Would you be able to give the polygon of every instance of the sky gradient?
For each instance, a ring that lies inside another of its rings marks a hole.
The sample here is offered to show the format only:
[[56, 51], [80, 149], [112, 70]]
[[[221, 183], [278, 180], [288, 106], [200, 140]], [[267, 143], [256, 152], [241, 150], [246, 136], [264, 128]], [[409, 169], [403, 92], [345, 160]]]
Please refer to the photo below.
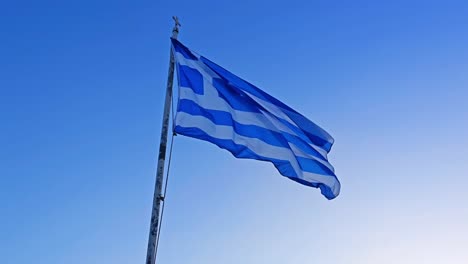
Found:
[[145, 259], [155, 175], [173, 15], [178, 15], [182, 25], [178, 39], [185, 45], [261, 88], [305, 115], [328, 131], [336, 140], [329, 157], [342, 184], [341, 195], [329, 202], [315, 189], [298, 184], [281, 176], [270, 163], [238, 159], [209, 143], [181, 136], [176, 137], [158, 261], [165, 264], [196, 263], [202, 264], [313, 263], [353, 264], [468, 263], [468, 62], [468, 3], [464, 1], [268, 1], [89, 1], [20, 1], [0, 4], [0, 182], [0, 262], [16, 264], [143, 263]]

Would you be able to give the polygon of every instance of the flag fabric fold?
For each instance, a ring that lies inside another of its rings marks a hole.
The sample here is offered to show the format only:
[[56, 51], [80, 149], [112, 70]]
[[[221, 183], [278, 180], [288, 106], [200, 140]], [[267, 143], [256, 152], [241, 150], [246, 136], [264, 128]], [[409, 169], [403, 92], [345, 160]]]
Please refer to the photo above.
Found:
[[232, 153], [235, 157], [267, 161], [271, 162], [282, 175], [302, 184], [320, 189], [322, 194], [328, 199], [334, 199], [340, 192], [340, 183], [335, 174], [333, 166], [328, 162], [327, 156], [334, 142], [333, 138], [323, 129], [290, 107], [253, 85], [186, 47], [175, 39], [171, 39], [178, 77], [179, 94], [177, 110], [174, 128], [176, 133], [210, 142]]

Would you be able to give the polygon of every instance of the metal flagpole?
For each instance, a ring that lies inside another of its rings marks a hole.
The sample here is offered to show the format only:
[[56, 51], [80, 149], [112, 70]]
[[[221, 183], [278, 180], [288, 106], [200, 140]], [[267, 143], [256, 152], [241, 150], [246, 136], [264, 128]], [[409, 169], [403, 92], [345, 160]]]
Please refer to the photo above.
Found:
[[[174, 72], [174, 55], [171, 47], [170, 55], [170, 59], [168, 76], [164, 108], [160, 143], [155, 187], [154, 194], [150, 227], [146, 260], [146, 264], [154, 264], [156, 257], [156, 242], [158, 235], [158, 226], [160, 222], [159, 216], [160, 214], [160, 207], [161, 203], [164, 199], [162, 192], [163, 178], [165, 163], [165, 157], [166, 151], [170, 109], [172, 98], [172, 91]], [[177, 17], [173, 17], [175, 24], [172, 33], [172, 38], [177, 39], [180, 24]]]

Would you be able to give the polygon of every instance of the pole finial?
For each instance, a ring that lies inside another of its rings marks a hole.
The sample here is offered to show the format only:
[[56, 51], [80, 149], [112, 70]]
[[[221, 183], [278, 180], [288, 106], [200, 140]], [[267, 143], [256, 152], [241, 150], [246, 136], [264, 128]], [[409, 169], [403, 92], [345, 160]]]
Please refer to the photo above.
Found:
[[176, 39], [179, 32], [179, 28], [181, 25], [177, 16], [174, 16], [172, 17], [174, 21], [173, 36], [171, 37]]

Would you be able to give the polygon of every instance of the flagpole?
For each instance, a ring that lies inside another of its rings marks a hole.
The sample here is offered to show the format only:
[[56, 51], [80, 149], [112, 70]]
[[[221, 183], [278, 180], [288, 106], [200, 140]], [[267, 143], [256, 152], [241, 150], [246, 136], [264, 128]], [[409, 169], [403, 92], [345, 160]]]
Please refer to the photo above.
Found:
[[[170, 59], [168, 76], [165, 99], [161, 134], [159, 152], [157, 167], [156, 179], [153, 200], [151, 220], [150, 226], [146, 260], [146, 264], [155, 264], [156, 254], [156, 246], [158, 234], [158, 227], [160, 223], [160, 206], [164, 199], [162, 192], [163, 178], [164, 171], [168, 129], [169, 125], [169, 119], [172, 96], [172, 91], [174, 72], [174, 55], [171, 47], [170, 55]], [[172, 33], [172, 38], [177, 39], [180, 24], [177, 17], [173, 17], [175, 24]]]

